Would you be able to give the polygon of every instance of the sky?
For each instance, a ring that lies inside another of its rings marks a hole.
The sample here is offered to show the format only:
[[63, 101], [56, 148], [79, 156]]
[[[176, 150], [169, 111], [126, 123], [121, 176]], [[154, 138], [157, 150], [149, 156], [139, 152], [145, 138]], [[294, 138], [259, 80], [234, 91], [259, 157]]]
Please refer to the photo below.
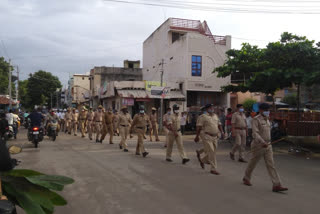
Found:
[[[286, 0], [261, 0], [263, 5], [259, 6], [258, 10], [278, 11], [288, 11], [292, 9], [300, 13], [291, 14], [263, 13], [259, 11], [255, 13], [241, 13], [212, 10], [207, 12], [202, 7], [196, 10], [121, 3], [112, 1], [96, 0], [0, 0], [0, 56], [4, 56], [8, 61], [9, 57], [13, 65], [19, 66], [21, 79], [27, 79], [29, 74], [40, 70], [44, 70], [52, 73], [59, 78], [63, 85], [66, 85], [70, 75], [75, 74], [84, 74], [95, 66], [123, 66], [123, 60], [142, 60], [142, 45], [144, 40], [160, 25], [169, 17], [182, 18], [200, 20], [206, 20], [211, 30], [214, 35], [232, 35], [232, 48], [241, 48], [241, 43], [246, 42], [263, 48], [269, 42], [279, 40], [281, 33], [286, 31], [300, 35], [304, 35], [313, 40], [320, 41], [320, 29], [318, 25], [320, 18], [320, 0], [293, 0], [294, 6]], [[230, 5], [244, 3], [254, 5], [248, 7], [257, 8], [258, 0], [231, 0], [227, 1], [217, 0], [186, 0], [201, 5], [210, 2], [210, 8], [228, 1]], [[168, 0], [158, 0], [158, 2], [171, 2]], [[316, 14], [301, 14], [309, 11]], [[231, 6], [237, 9], [243, 6]]]

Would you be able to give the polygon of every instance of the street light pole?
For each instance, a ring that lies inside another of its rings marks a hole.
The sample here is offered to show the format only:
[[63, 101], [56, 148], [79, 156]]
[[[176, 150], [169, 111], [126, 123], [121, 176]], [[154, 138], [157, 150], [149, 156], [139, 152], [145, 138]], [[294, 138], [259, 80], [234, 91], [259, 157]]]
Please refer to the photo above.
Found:
[[[163, 129], [163, 125], [162, 123], [163, 117], [163, 91], [161, 95], [160, 111], [160, 124], [159, 122], [160, 131], [164, 130]], [[163, 67], [164, 63], [164, 59], [162, 59], [161, 66], [161, 87], [163, 87], [163, 79], [164, 69]]]

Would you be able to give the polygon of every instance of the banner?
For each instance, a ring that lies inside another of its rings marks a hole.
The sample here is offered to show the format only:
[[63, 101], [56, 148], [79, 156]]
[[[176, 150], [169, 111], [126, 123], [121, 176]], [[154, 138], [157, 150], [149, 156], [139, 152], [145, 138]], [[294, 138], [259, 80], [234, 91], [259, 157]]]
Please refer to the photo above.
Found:
[[[151, 91], [151, 89], [153, 86], [157, 86], [160, 87], [161, 86], [161, 82], [159, 81], [145, 81], [145, 85], [146, 91]], [[163, 86], [166, 86], [166, 83], [163, 83]]]
[[122, 101], [122, 105], [131, 106], [135, 105], [134, 104], [134, 99], [132, 98], [123, 98]]

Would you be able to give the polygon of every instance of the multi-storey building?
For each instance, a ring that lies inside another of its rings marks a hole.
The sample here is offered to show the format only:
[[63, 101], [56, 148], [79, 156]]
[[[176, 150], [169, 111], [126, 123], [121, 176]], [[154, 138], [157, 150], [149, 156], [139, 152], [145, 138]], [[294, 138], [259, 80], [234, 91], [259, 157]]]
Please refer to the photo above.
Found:
[[[185, 102], [180, 102], [182, 109], [192, 111], [197, 109], [201, 106], [210, 103], [223, 107], [230, 106], [230, 99], [228, 93], [221, 92], [221, 87], [230, 83], [230, 77], [224, 78], [217, 78], [217, 74], [212, 72], [215, 68], [221, 66], [226, 61], [226, 56], [225, 52], [231, 48], [231, 36], [217, 36], [212, 34], [206, 21], [202, 22], [195, 20], [180, 19], [174, 18], [169, 18], [150, 35], [143, 43], [143, 76], [144, 80], [153, 81], [163, 81], [169, 88], [176, 90], [181, 90], [185, 97]], [[169, 101], [165, 105], [173, 105], [176, 101]]]

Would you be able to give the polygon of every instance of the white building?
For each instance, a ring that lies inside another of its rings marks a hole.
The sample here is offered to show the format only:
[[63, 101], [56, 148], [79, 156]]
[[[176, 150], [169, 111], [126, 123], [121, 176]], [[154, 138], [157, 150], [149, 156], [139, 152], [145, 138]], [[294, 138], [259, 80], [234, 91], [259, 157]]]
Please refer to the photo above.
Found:
[[72, 104], [75, 106], [82, 103], [89, 103], [90, 95], [90, 85], [89, 74], [74, 74], [70, 85], [71, 88]]
[[[186, 101], [181, 103], [182, 109], [191, 111], [198, 110], [200, 106], [210, 103], [213, 103], [222, 107], [226, 107], [230, 105], [230, 99], [228, 94], [221, 92], [221, 86], [230, 83], [230, 78], [217, 78], [215, 73], [211, 73], [215, 68], [221, 66], [225, 62], [226, 58], [225, 52], [231, 48], [231, 36], [218, 36], [212, 35], [206, 21], [202, 22], [195, 20], [190, 20], [173, 18], [169, 18], [144, 41], [143, 46], [143, 76], [144, 80], [153, 81], [160, 81], [162, 68], [163, 68], [163, 82], [172, 89], [180, 89], [185, 96]], [[175, 101], [165, 104], [172, 106]]]

